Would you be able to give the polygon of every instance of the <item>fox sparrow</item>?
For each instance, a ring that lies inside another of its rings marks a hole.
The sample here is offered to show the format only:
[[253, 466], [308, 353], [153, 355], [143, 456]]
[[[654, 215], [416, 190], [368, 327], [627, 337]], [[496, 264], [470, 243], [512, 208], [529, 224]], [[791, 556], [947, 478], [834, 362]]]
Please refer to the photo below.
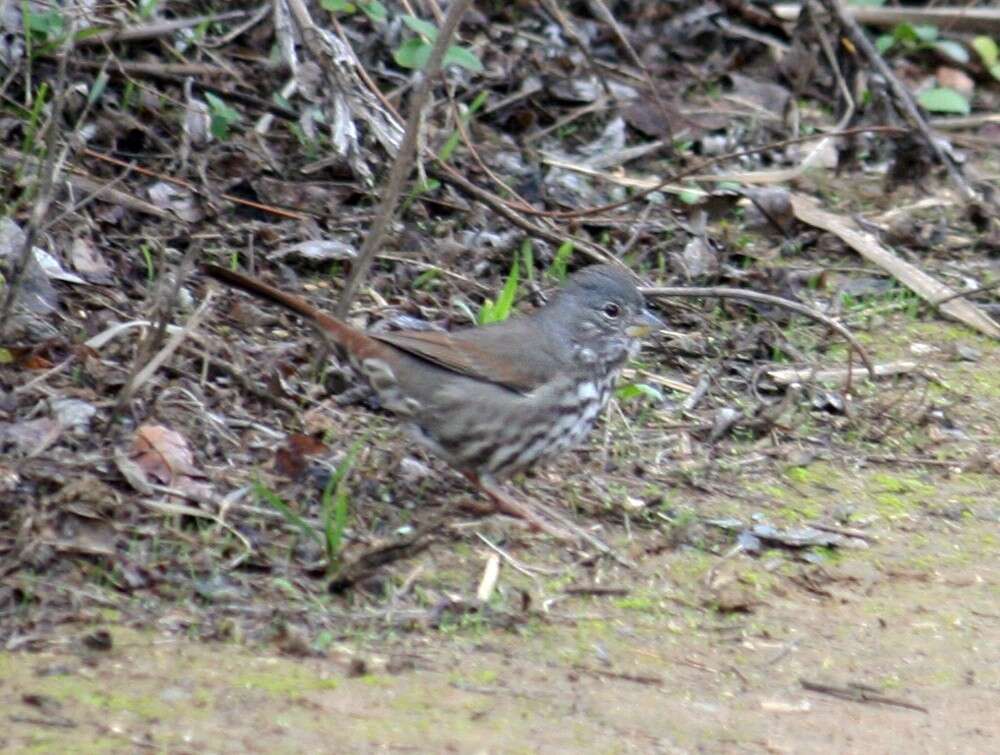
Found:
[[511, 498], [496, 482], [580, 443], [587, 435], [610, 397], [614, 383], [627, 359], [639, 349], [638, 339], [663, 325], [647, 308], [628, 272], [610, 265], [589, 266], [571, 275], [549, 303], [527, 316], [479, 327], [464, 328], [447, 333], [424, 331], [371, 332], [358, 329], [313, 307], [303, 299], [222, 267], [204, 264], [202, 270], [215, 280], [283, 306], [303, 317], [331, 339], [353, 368], [367, 381], [385, 407], [406, 421], [416, 440], [460, 472], [492, 498], [498, 510], [521, 517], [550, 532], [555, 531], [531, 508]]

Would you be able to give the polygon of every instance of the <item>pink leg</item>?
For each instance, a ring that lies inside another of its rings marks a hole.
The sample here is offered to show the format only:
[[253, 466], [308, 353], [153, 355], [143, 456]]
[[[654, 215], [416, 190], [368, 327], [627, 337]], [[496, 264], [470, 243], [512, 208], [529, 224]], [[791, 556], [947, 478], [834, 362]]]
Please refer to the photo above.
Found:
[[546, 533], [562, 540], [573, 540], [572, 535], [544, 518], [528, 504], [520, 502], [510, 495], [492, 478], [477, 476], [471, 473], [464, 473], [471, 483], [486, 494], [493, 502], [495, 510], [513, 517], [522, 519], [528, 523], [532, 528]]

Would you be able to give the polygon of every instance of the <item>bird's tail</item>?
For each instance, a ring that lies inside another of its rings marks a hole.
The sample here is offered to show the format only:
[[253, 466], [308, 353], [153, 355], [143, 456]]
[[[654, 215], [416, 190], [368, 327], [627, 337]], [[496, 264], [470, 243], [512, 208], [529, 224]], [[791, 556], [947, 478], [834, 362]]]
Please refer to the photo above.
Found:
[[222, 267], [210, 264], [201, 264], [201, 270], [208, 276], [228, 286], [276, 304], [297, 314], [332, 338], [334, 342], [344, 347], [359, 357], [364, 358], [367, 352], [377, 351], [381, 345], [362, 331], [316, 308], [302, 297], [282, 291], [261, 281]]

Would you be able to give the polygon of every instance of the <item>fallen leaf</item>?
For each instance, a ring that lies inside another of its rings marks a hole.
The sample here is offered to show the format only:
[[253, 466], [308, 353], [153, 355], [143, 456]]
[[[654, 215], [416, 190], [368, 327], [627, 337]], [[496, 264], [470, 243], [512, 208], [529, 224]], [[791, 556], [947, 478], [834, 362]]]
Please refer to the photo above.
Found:
[[[208, 486], [198, 478], [204, 477], [195, 467], [192, 453], [186, 439], [179, 433], [159, 425], [143, 425], [136, 431], [127, 460], [128, 464], [118, 463], [119, 468], [135, 488], [148, 487], [149, 482], [176, 488], [199, 497], [209, 494]], [[141, 475], [146, 484], [133, 478], [137, 473]]]

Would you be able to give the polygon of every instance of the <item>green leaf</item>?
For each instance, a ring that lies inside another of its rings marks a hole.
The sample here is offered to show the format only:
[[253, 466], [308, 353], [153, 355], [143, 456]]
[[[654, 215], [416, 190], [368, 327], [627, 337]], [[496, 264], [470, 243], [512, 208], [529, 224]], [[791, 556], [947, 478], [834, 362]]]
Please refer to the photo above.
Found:
[[495, 302], [489, 298], [485, 298], [481, 307], [479, 315], [476, 319], [480, 325], [495, 321], [492, 314], [495, 307]]
[[403, 42], [393, 53], [393, 57], [396, 64], [403, 68], [414, 69], [420, 69], [425, 65], [431, 52], [432, 46], [419, 37], [413, 37]]
[[525, 238], [521, 246], [521, 257], [527, 280], [533, 281], [535, 277], [533, 249], [533, 246], [530, 238]]
[[97, 26], [91, 26], [93, 27], [88, 27], [78, 30], [74, 35], [74, 39], [77, 43], [107, 32], [107, 27]]
[[983, 64], [987, 68], [993, 68], [1000, 60], [1000, 49], [997, 44], [992, 38], [985, 36], [977, 36], [972, 40], [971, 45], [973, 49], [977, 52]]
[[321, 497], [321, 510], [328, 563], [331, 567], [339, 558], [344, 532], [346, 528], [348, 509], [348, 498], [345, 482], [356, 457], [365, 439], [359, 439], [351, 447], [328, 481]]
[[414, 32], [423, 36], [432, 42], [436, 39], [438, 31], [436, 27], [432, 24], [422, 20], [412, 15], [404, 15], [400, 17], [404, 24]]
[[484, 68], [478, 57], [472, 51], [467, 48], [459, 46], [449, 46], [444, 56], [443, 65], [455, 64], [471, 72], [476, 73], [482, 72]]
[[481, 324], [485, 324], [504, 321], [509, 317], [516, 297], [519, 281], [519, 265], [516, 256], [504, 286], [496, 302], [486, 300], [481, 310], [479, 320]]
[[301, 517], [298, 513], [292, 510], [281, 498], [262, 483], [259, 478], [255, 478], [252, 486], [256, 497], [260, 501], [266, 503], [279, 512], [291, 524], [297, 527], [307, 539], [313, 538], [322, 543], [323, 539], [318, 531]]
[[418, 196], [435, 190], [440, 187], [440, 180], [428, 177], [424, 182], [416, 182], [401, 205], [401, 213], [407, 212], [409, 208]]
[[883, 34], [876, 37], [875, 45], [879, 53], [883, 55], [889, 51], [893, 47], [896, 42], [896, 38], [890, 34]]
[[573, 242], [568, 240], [562, 244], [558, 248], [548, 273], [558, 281], [563, 282], [567, 275], [567, 270], [568, 262], [574, 250], [574, 246]]
[[159, 0], [140, 0], [138, 9], [140, 18], [144, 19], [144, 20], [152, 18], [159, 4]]
[[702, 201], [705, 197], [705, 192], [698, 189], [690, 188], [681, 191], [678, 197], [684, 204], [695, 205]]
[[378, 0], [357, 0], [357, 3], [360, 8], [369, 18], [372, 22], [379, 23], [385, 22], [387, 18], [387, 11], [384, 5]]
[[960, 93], [953, 89], [945, 87], [938, 87], [921, 92], [917, 98], [920, 105], [930, 112], [963, 115], [968, 115], [970, 111], [970, 106], [968, 102]]
[[323, 9], [335, 13], [340, 13], [351, 14], [355, 12], [357, 8], [354, 4], [345, 0], [321, 0], [320, 4]]
[[223, 100], [210, 92], [206, 92], [205, 96], [210, 112], [210, 132], [222, 142], [228, 139], [230, 127], [241, 120], [240, 113], [226, 104]]
[[436, 268], [431, 268], [421, 273], [416, 277], [411, 285], [413, 288], [418, 290], [428, 285], [432, 281], [438, 278], [440, 274], [440, 270]]
[[920, 42], [928, 43], [933, 42], [938, 39], [939, 33], [937, 27], [932, 25], [913, 25], [913, 30]]
[[623, 400], [631, 400], [642, 397], [650, 399], [656, 402], [662, 402], [664, 397], [661, 391], [645, 383], [638, 382], [626, 384], [616, 390], [616, 395]]
[[87, 101], [88, 106], [92, 106], [102, 95], [106, 88], [109, 78], [108, 74], [104, 71], [100, 71], [89, 91]]
[[[459, 143], [461, 135], [457, 128], [448, 138], [438, 155], [438, 159], [443, 162], [447, 162], [453, 154]], [[468, 107], [467, 111], [461, 116], [463, 124], [468, 124], [475, 113], [484, 105], [488, 98], [489, 92], [483, 91], [478, 95]]]
[[965, 47], [959, 43], [951, 40], [940, 40], [932, 44], [933, 49], [945, 57], [957, 63], [964, 64], [969, 63], [969, 54]]
[[482, 91], [477, 95], [469, 106], [466, 116], [467, 119], [479, 111], [485, 104], [489, 97], [489, 91]]
[[27, 13], [27, 27], [29, 31], [40, 35], [47, 39], [62, 36], [64, 29], [64, 21], [62, 13], [58, 9], [40, 13], [32, 11], [29, 9]]
[[898, 43], [914, 45], [921, 40], [914, 26], [908, 23], [901, 23], [894, 27], [892, 31], [892, 36]]

